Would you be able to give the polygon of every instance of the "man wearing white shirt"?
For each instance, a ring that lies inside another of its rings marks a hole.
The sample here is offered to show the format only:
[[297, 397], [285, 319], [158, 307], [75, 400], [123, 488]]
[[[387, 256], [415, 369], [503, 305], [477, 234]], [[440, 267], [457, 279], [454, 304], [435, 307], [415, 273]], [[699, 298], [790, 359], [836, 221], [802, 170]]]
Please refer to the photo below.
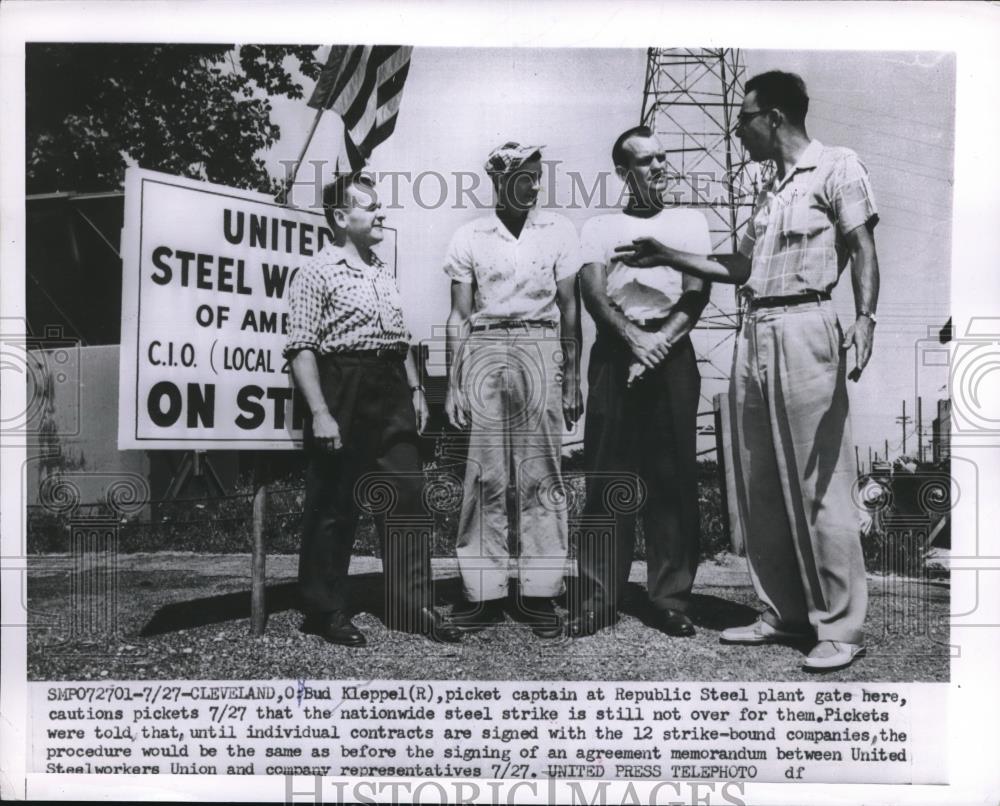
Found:
[[[591, 353], [584, 454], [588, 478], [585, 516], [599, 517], [615, 507], [614, 484], [638, 474], [645, 531], [648, 597], [654, 610], [653, 624], [666, 634], [683, 637], [695, 634], [686, 612], [699, 557], [699, 521], [696, 454], [696, 420], [701, 381], [689, 335], [707, 300], [707, 283], [666, 268], [656, 271], [625, 266], [614, 248], [655, 232], [657, 240], [709, 252], [711, 245], [707, 220], [698, 210], [665, 206], [666, 160], [663, 147], [650, 129], [640, 126], [622, 133], [611, 152], [617, 174], [626, 181], [630, 195], [625, 210], [589, 219], [581, 234], [581, 286], [585, 303], [597, 326], [597, 337]], [[587, 636], [616, 621], [630, 570], [634, 544], [636, 512], [630, 505], [614, 513], [614, 532], [582, 528], [578, 556], [582, 596], [569, 625], [570, 636]]]
[[512, 482], [517, 492], [513, 527], [521, 543], [517, 566], [520, 596], [518, 614], [540, 638], [555, 638], [563, 631], [551, 599], [562, 592], [568, 549], [567, 513], [561, 504], [561, 442], [563, 427], [576, 421], [583, 410], [579, 382], [579, 329], [576, 276], [580, 266], [576, 229], [566, 217], [536, 208], [542, 170], [540, 147], [509, 142], [491, 152], [484, 167], [496, 190], [496, 210], [461, 227], [451, 241], [444, 268], [451, 280], [452, 308], [448, 324], [449, 386], [445, 409], [452, 426], [471, 429], [457, 551], [468, 606], [453, 614], [452, 624], [472, 632], [504, 621], [503, 600], [508, 595], [509, 535], [507, 491]]

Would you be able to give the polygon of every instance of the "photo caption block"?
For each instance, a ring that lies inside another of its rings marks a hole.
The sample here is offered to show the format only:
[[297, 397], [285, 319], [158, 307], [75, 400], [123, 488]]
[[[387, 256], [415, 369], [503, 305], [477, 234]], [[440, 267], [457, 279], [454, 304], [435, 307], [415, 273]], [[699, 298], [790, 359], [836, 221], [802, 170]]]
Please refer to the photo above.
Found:
[[403, 777], [521, 779], [716, 780], [881, 783], [946, 783], [945, 687], [939, 684], [817, 683], [579, 683], [359, 682], [293, 681], [252, 683], [210, 682], [30, 683], [33, 718], [32, 758], [35, 772], [93, 774], [299, 775], [380, 778]]

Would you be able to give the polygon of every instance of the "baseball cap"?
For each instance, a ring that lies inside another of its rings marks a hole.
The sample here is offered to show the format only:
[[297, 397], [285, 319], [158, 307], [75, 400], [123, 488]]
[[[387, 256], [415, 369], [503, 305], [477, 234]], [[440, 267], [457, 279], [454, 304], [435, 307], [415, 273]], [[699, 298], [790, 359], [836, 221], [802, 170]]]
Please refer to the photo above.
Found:
[[487, 174], [491, 176], [503, 175], [514, 171], [533, 155], [540, 155], [543, 145], [523, 145], [512, 141], [506, 143], [490, 152], [484, 167]]

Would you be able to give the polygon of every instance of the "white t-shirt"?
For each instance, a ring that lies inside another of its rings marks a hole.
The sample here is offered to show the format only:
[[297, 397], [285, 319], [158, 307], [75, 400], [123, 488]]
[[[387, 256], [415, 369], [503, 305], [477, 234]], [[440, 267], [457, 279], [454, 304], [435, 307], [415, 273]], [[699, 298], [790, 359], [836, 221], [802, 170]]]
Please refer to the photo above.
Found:
[[458, 282], [475, 283], [474, 310], [470, 321], [510, 319], [558, 322], [560, 316], [557, 304], [557, 282], [577, 274], [582, 264], [579, 259], [577, 234], [574, 225], [563, 215], [533, 208], [528, 214], [519, 238], [514, 238], [494, 213], [467, 223], [456, 232], [449, 246], [444, 268], [447, 275]]
[[619, 212], [597, 216], [587, 221], [582, 229], [580, 252], [581, 264], [596, 263], [606, 266], [608, 298], [631, 320], [665, 318], [682, 293], [683, 274], [668, 267], [635, 268], [624, 265], [614, 253], [616, 246], [628, 244], [638, 237], [652, 237], [672, 248], [701, 255], [711, 254], [712, 248], [708, 223], [703, 213], [695, 208], [665, 208], [650, 218], [642, 218]]

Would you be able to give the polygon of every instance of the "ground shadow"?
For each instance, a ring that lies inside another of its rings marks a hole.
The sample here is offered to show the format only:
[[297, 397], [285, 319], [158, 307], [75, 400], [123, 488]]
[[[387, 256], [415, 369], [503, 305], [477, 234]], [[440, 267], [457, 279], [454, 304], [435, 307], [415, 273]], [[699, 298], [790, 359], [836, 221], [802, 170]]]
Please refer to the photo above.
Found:
[[[246, 590], [168, 604], [158, 609], [140, 631], [140, 637], [148, 637], [248, 618], [251, 614], [251, 593]], [[385, 604], [384, 575], [378, 571], [350, 576], [349, 598], [351, 613], [368, 612], [384, 622]], [[266, 611], [268, 615], [299, 608], [298, 581], [288, 581], [267, 586], [265, 591]], [[437, 604], [453, 603], [459, 599], [461, 586], [459, 578], [448, 578], [434, 582], [435, 599]]]

